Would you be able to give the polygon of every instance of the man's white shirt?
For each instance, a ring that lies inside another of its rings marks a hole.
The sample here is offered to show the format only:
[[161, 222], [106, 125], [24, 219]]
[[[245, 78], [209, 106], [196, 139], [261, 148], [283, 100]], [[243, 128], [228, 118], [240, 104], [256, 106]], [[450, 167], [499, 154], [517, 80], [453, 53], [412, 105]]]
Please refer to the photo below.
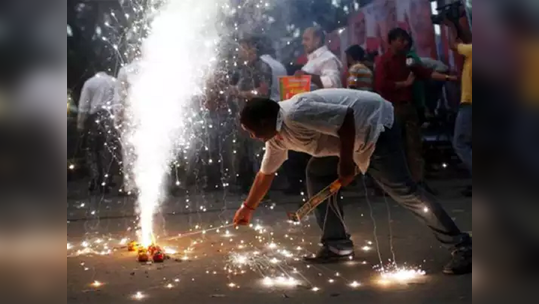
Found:
[[393, 106], [379, 95], [371, 92], [345, 89], [323, 89], [312, 92], [297, 95], [290, 99], [279, 103], [281, 109], [277, 121], [277, 126], [278, 135], [266, 142], [266, 149], [260, 171], [265, 174], [274, 174], [287, 159], [289, 150], [307, 153], [315, 157], [340, 156], [340, 141], [338, 134], [349, 108], [354, 110], [356, 137], [354, 152], [354, 162], [364, 174], [369, 166], [371, 157], [379, 136], [384, 129], [393, 127], [394, 117]]
[[79, 112], [78, 119], [79, 128], [84, 124], [84, 119], [89, 115], [96, 114], [100, 109], [111, 110], [114, 100], [116, 84], [116, 79], [113, 77], [103, 72], [100, 72], [85, 82], [81, 94], [78, 111]]
[[259, 58], [271, 67], [272, 71], [272, 79], [273, 77], [272, 84], [270, 98], [275, 101], [280, 101], [281, 97], [280, 90], [280, 85], [279, 78], [281, 77], [288, 76], [287, 71], [283, 64], [273, 58], [269, 55], [263, 55]]
[[343, 66], [339, 59], [326, 47], [328, 46], [323, 46], [318, 49], [312, 53], [308, 55], [308, 61], [306, 65], [301, 70], [310, 74], [319, 75], [324, 88], [342, 88], [342, 83], [341, 79]]

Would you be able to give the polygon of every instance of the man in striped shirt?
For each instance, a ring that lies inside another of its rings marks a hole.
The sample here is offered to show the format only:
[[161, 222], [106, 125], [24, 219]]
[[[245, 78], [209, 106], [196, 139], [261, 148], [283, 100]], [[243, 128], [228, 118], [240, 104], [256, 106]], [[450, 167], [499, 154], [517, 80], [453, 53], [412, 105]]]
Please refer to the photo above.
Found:
[[347, 80], [347, 88], [352, 89], [367, 91], [373, 91], [373, 74], [371, 70], [363, 63], [365, 59], [365, 52], [363, 48], [358, 45], [351, 45], [346, 51], [347, 61], [349, 68], [349, 76]]

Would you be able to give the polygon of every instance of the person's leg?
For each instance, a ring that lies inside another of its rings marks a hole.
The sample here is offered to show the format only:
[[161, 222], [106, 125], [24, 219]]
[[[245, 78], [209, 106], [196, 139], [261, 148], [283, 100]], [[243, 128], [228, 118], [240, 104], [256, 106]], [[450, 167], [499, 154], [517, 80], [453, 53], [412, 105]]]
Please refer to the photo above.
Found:
[[404, 136], [403, 136], [401, 140], [405, 149], [405, 154], [407, 158], [407, 164], [412, 177], [415, 182], [424, 182], [424, 163], [422, 153], [422, 142], [420, 125], [418, 113], [412, 104], [404, 104], [402, 105], [396, 105], [395, 108], [396, 122]]
[[382, 134], [377, 142], [376, 149], [371, 159], [371, 164], [368, 172], [394, 200], [410, 211], [421, 221], [430, 228], [438, 240], [446, 247], [454, 253], [454, 260], [443, 270], [447, 273], [463, 273], [471, 271], [471, 239], [468, 234], [462, 233], [451, 218], [433, 196], [430, 195], [414, 182], [407, 167], [403, 149], [400, 145], [400, 135], [397, 124], [391, 129], [387, 129]]
[[284, 190], [285, 194], [298, 195], [305, 190], [305, 186], [306, 176], [305, 177], [306, 166], [311, 156], [300, 152], [293, 151], [289, 151], [288, 156], [288, 160], [284, 164], [284, 169], [285, 173], [288, 183], [288, 187]]
[[458, 113], [455, 124], [455, 132], [453, 141], [453, 145], [456, 153], [472, 174], [472, 105], [462, 105]]
[[[344, 222], [342, 205], [338, 194], [318, 206], [315, 211], [317, 222], [322, 231], [322, 237], [321, 242], [323, 246], [337, 256], [350, 256], [353, 252], [353, 244], [347, 231]], [[307, 190], [310, 198], [328, 186], [338, 178], [337, 169], [338, 157], [313, 158], [308, 163], [306, 172], [307, 178]]]

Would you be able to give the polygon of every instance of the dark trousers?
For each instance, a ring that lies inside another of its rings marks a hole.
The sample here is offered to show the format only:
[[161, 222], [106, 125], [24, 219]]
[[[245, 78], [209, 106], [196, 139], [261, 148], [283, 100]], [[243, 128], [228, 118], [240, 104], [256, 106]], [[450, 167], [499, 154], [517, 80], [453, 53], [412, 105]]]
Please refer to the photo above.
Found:
[[[449, 249], [453, 250], [462, 246], [467, 246], [471, 241], [468, 234], [462, 233], [436, 199], [418, 186], [412, 178], [407, 167], [405, 155], [401, 142], [401, 134], [397, 124], [391, 129], [387, 129], [380, 136], [367, 173], [396, 201], [415, 215], [419, 220], [429, 227], [439, 241]], [[323, 231], [321, 243], [343, 254], [353, 249], [353, 245], [344, 223], [341, 219], [343, 214], [342, 204], [338, 194], [330, 200], [318, 206], [315, 212], [318, 224]], [[324, 158], [312, 158], [307, 167], [307, 182], [309, 196], [312, 196], [338, 178], [337, 171], [338, 157], [326, 157]]]
[[472, 174], [472, 104], [463, 104], [461, 106], [456, 119], [455, 126], [455, 132], [453, 140], [453, 145], [456, 153]]
[[306, 181], [305, 170], [311, 156], [307, 154], [299, 152], [293, 151], [288, 151], [288, 160], [283, 164], [284, 169], [288, 182], [288, 188], [298, 190], [298, 193], [303, 189]]
[[405, 153], [409, 170], [414, 181], [417, 182], [422, 182], [424, 179], [424, 171], [425, 164], [424, 164], [422, 144], [421, 125], [420, 118], [417, 109], [412, 102], [406, 103], [394, 104], [395, 114], [395, 121], [402, 133], [401, 140]]
[[113, 140], [114, 134], [114, 127], [111, 119], [109, 119], [110, 114], [106, 111], [98, 111], [98, 112], [89, 116], [86, 125], [85, 146], [86, 162], [89, 170], [91, 179], [95, 186], [100, 186], [104, 181], [107, 185], [112, 179], [112, 173], [111, 169], [113, 164], [114, 152], [114, 144]]

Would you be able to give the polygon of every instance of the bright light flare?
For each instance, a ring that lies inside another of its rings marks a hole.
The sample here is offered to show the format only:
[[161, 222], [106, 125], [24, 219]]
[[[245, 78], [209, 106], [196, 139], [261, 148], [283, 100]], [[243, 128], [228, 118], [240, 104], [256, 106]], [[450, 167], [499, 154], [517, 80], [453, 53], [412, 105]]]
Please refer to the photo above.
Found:
[[141, 292], [139, 291], [137, 292], [131, 297], [135, 300], [141, 300], [145, 298], [146, 296]]
[[381, 273], [381, 277], [378, 281], [379, 284], [385, 286], [393, 284], [405, 284], [409, 282], [417, 280], [422, 277], [426, 275], [426, 272], [420, 269], [399, 268], [389, 271], [385, 271]]
[[288, 277], [280, 276], [276, 278], [266, 277], [264, 278], [262, 284], [268, 287], [293, 287], [299, 285], [299, 281], [292, 277]]
[[209, 71], [213, 70], [215, 62], [207, 60], [216, 56], [218, 39], [217, 25], [219, 5], [215, 0], [184, 0], [180, 1], [166, 1], [155, 15], [152, 14], [151, 31], [143, 43], [138, 75], [134, 77], [129, 93], [128, 101], [129, 123], [133, 136], [131, 141], [136, 157], [134, 164], [135, 182], [139, 192], [137, 210], [140, 216], [140, 226], [139, 237], [141, 245], [147, 247], [152, 244], [154, 217], [159, 205], [165, 198], [165, 180], [171, 161], [179, 148], [188, 146], [195, 131], [186, 118], [187, 114], [193, 111], [190, 109], [193, 97], [203, 94], [203, 87]]
[[97, 288], [103, 286], [103, 283], [99, 281], [95, 280], [97, 281], [92, 282], [91, 286], [95, 288]]

